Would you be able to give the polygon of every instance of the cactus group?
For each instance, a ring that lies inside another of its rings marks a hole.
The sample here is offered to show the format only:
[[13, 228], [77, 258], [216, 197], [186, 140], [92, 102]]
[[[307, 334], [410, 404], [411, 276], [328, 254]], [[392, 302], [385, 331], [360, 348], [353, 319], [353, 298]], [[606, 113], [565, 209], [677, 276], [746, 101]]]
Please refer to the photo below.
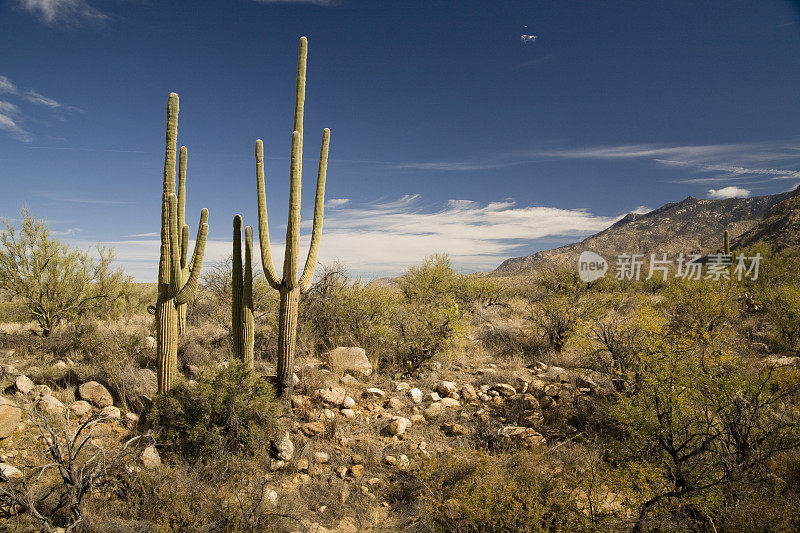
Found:
[[204, 208], [201, 212], [200, 222], [192, 259], [188, 262], [189, 229], [185, 222], [186, 172], [187, 154], [186, 146], [180, 149], [178, 165], [178, 188], [176, 196], [175, 183], [175, 173], [179, 103], [178, 94], [172, 93], [168, 97], [165, 158], [163, 179], [161, 223], [161, 239], [156, 310], [158, 370], [158, 392], [163, 393], [171, 388], [177, 372], [177, 348], [178, 334], [185, 329], [186, 305], [194, 295], [199, 282], [208, 231], [208, 210]]
[[291, 398], [293, 386], [293, 372], [299, 296], [311, 286], [317, 261], [323, 221], [324, 197], [330, 130], [325, 128], [323, 132], [319, 161], [311, 244], [302, 275], [298, 277], [301, 188], [303, 144], [303, 112], [304, 108], [307, 48], [307, 39], [301, 36], [299, 45], [294, 122], [291, 145], [289, 211], [282, 279], [277, 276], [271, 253], [268, 228], [263, 163], [263, 144], [260, 139], [256, 141], [255, 149], [259, 224], [259, 237], [263, 270], [269, 285], [280, 293], [278, 350], [277, 359], [277, 380], [278, 392], [283, 399]]
[[245, 242], [244, 269], [242, 265], [241, 233], [242, 229], [242, 217], [237, 214], [233, 220], [232, 297], [232, 334], [234, 355], [252, 369], [254, 360], [254, 324], [252, 287], [253, 283], [252, 260], [252, 229], [249, 225], [245, 227]]

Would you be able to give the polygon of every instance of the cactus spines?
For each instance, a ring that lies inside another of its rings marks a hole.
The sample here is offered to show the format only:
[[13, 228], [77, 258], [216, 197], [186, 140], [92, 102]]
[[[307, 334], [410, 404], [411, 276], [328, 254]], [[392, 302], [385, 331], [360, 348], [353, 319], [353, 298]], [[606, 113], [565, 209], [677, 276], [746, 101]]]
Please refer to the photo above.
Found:
[[727, 255], [731, 255], [730, 243], [729, 238], [729, 234], [728, 230], [724, 230], [724, 254]]
[[254, 358], [254, 325], [252, 287], [252, 230], [250, 226], [245, 227], [245, 239], [244, 270], [242, 263], [241, 235], [242, 225], [242, 219], [240, 215], [235, 215], [233, 223], [233, 254], [232, 277], [232, 334], [234, 353], [235, 357], [243, 361], [252, 369]]
[[188, 249], [188, 227], [184, 224], [186, 150], [183, 146], [180, 151], [178, 195], [175, 189], [175, 170], [179, 103], [177, 94], [171, 93], [168, 100], [164, 174], [163, 178], [161, 228], [161, 242], [158, 281], [158, 295], [156, 309], [157, 329], [158, 377], [158, 392], [162, 393], [170, 389], [177, 373], [177, 346], [181, 308], [185, 316], [185, 306], [193, 296], [199, 283], [208, 231], [208, 209], [202, 209], [196, 242], [191, 262], [187, 263]]
[[320, 244], [323, 220], [325, 184], [330, 134], [330, 130], [326, 127], [323, 131], [318, 171], [311, 244], [302, 275], [298, 275], [299, 263], [299, 241], [303, 140], [303, 114], [305, 95], [307, 40], [302, 36], [299, 46], [296, 85], [296, 99], [291, 148], [289, 209], [282, 279], [278, 278], [272, 259], [268, 228], [263, 163], [263, 144], [261, 140], [256, 141], [255, 149], [259, 226], [259, 237], [263, 270], [269, 285], [280, 293], [277, 369], [278, 392], [285, 400], [291, 397], [293, 386], [293, 372], [299, 296], [309, 288], [314, 276]]

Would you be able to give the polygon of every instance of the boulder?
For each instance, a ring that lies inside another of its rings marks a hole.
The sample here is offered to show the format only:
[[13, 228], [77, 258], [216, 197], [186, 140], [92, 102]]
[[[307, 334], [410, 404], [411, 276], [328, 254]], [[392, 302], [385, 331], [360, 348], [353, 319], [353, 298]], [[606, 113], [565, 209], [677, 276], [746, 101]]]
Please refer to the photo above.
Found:
[[356, 415], [354, 410], [347, 408], [343, 408], [345, 409], [341, 409], [340, 413], [346, 418], [351, 420], [355, 419]]
[[326, 354], [332, 371], [337, 372], [346, 372], [367, 377], [372, 374], [373, 370], [372, 365], [366, 355], [365, 350], [359, 347], [339, 347]]
[[531, 428], [516, 426], [507, 426], [498, 430], [498, 435], [501, 439], [514, 444], [528, 447], [546, 444], [546, 439], [540, 434]]
[[316, 395], [326, 403], [341, 407], [347, 396], [347, 391], [342, 387], [336, 386], [332, 386], [325, 389], [318, 389]]
[[461, 390], [461, 397], [467, 402], [471, 402], [477, 400], [477, 393], [473, 385], [467, 383]]
[[407, 394], [412, 401], [416, 404], [418, 404], [422, 402], [424, 396], [422, 391], [416, 387], [409, 390]]
[[158, 469], [161, 465], [161, 459], [159, 454], [155, 446], [151, 445], [144, 449], [140, 455], [140, 458], [145, 468], [152, 470]]
[[342, 385], [353, 388], [361, 386], [362, 384], [358, 379], [350, 374], [344, 374], [339, 380]]
[[436, 392], [438, 393], [443, 397], [450, 397], [457, 392], [457, 387], [455, 383], [450, 381], [442, 381], [437, 385]]
[[393, 436], [402, 435], [411, 425], [411, 421], [406, 418], [402, 417], [398, 417], [390, 422], [385, 428], [385, 432], [389, 435]]
[[36, 404], [37, 409], [42, 412], [45, 416], [52, 417], [62, 416], [65, 411], [65, 405], [56, 398], [52, 396], [44, 396], [39, 398]]
[[71, 415], [81, 419], [88, 416], [92, 413], [92, 407], [88, 402], [83, 400], [79, 400], [69, 405], [69, 410]]
[[34, 397], [50, 396], [52, 392], [49, 386], [42, 384], [41, 385], [37, 385], [33, 388], [31, 392]]
[[320, 451], [319, 451], [313, 454], [314, 461], [317, 463], [324, 464], [329, 462], [330, 457], [328, 453]]
[[308, 437], [313, 437], [321, 434], [325, 432], [325, 427], [323, 423], [318, 421], [311, 422], [301, 425], [301, 431]]
[[281, 461], [290, 461], [294, 454], [295, 449], [287, 431], [284, 436], [273, 442], [273, 451], [276, 458]]
[[351, 397], [350, 396], [346, 396], [342, 403], [342, 407], [346, 409], [351, 409], [356, 406], [356, 401]]
[[157, 341], [155, 337], [151, 336], [147, 336], [144, 340], [145, 344], [146, 347], [151, 350], [155, 349], [157, 345]]
[[102, 408], [113, 405], [113, 398], [108, 390], [101, 384], [95, 381], [90, 381], [79, 385], [78, 392], [81, 399], [87, 401], [98, 408]]
[[0, 395], [0, 439], [9, 437], [17, 427], [21, 419], [21, 410], [14, 401]]
[[442, 429], [448, 436], [455, 437], [460, 436], [464, 436], [469, 434], [469, 430], [461, 424], [455, 423], [446, 423], [442, 425]]
[[14, 481], [18, 481], [23, 479], [24, 475], [19, 469], [12, 465], [8, 463], [0, 463], [0, 473], [4, 477], [10, 480]]
[[364, 398], [377, 399], [383, 399], [385, 396], [385, 392], [378, 388], [372, 387], [365, 390], [363, 394]]
[[429, 405], [423, 412], [425, 418], [428, 419], [434, 418], [440, 415], [444, 410], [444, 405], [440, 402], [434, 402]]
[[448, 397], [444, 398], [442, 398], [439, 403], [444, 407], [459, 407], [462, 405], [461, 404], [458, 400]]
[[517, 392], [515, 388], [511, 385], [506, 383], [496, 383], [491, 389], [495, 391], [501, 396], [505, 397], [509, 397], [514, 396]]
[[15, 387], [17, 391], [23, 394], [29, 394], [34, 387], [34, 383], [31, 379], [24, 375], [21, 375], [16, 377], [15, 383]]
[[100, 410], [100, 415], [110, 418], [115, 419], [121, 419], [121, 412], [119, 408], [112, 405], [108, 405]]

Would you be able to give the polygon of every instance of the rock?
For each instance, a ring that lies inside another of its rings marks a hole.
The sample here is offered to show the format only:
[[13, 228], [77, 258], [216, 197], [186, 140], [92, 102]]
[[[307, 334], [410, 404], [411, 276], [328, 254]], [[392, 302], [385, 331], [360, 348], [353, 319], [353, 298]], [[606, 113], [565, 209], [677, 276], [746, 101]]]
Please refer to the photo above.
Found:
[[321, 389], [317, 390], [317, 397], [321, 399], [325, 402], [337, 406], [341, 406], [347, 396], [347, 391], [342, 387], [336, 386], [332, 386], [327, 389]]
[[471, 402], [477, 400], [477, 393], [473, 385], [467, 383], [461, 390], [461, 397], [467, 402]]
[[284, 436], [273, 442], [273, 453], [278, 460], [285, 461], [290, 461], [294, 454], [295, 449], [287, 431]]
[[365, 467], [360, 464], [356, 464], [350, 467], [350, 475], [355, 478], [359, 478], [363, 477], [365, 471]]
[[401, 409], [405, 406], [404, 405], [403, 401], [398, 398], [393, 397], [388, 400], [386, 404], [386, 407], [392, 409]]
[[392, 436], [401, 435], [412, 425], [411, 421], [406, 418], [402, 417], [398, 417], [393, 420], [386, 426], [385, 431], [387, 434]]
[[540, 403], [538, 399], [534, 396], [529, 394], [527, 394], [520, 398], [519, 403], [523, 410], [536, 410], [540, 408]]
[[23, 479], [24, 477], [23, 473], [16, 467], [8, 463], [2, 462], [4, 463], [0, 463], [0, 474], [6, 478], [13, 481], [18, 481]]
[[65, 408], [62, 402], [52, 396], [45, 396], [40, 398], [36, 403], [36, 407], [47, 416], [53, 417], [60, 416], [64, 416]]
[[333, 372], [348, 372], [363, 376], [368, 376], [372, 374], [373, 368], [363, 349], [358, 347], [338, 347], [327, 354], [327, 359]]
[[531, 380], [526, 377], [517, 377], [514, 382], [514, 387], [518, 394], [523, 394], [527, 392]]
[[68, 368], [68, 366], [66, 362], [59, 360], [53, 364], [53, 369], [58, 371], [65, 372]]
[[443, 399], [439, 402], [443, 407], [460, 407], [461, 403], [457, 400], [449, 397], [445, 398], [441, 398]]
[[13, 365], [5, 364], [3, 365], [2, 366], [3, 374], [7, 375], [11, 375], [15, 376], [19, 374], [19, 372]]
[[278, 493], [273, 489], [269, 488], [265, 488], [264, 493], [264, 497], [267, 502], [273, 507], [277, 506], [278, 500]]
[[330, 458], [328, 453], [320, 451], [319, 451], [313, 454], [314, 461], [317, 463], [324, 464], [328, 463]]
[[363, 394], [364, 398], [377, 399], [383, 399], [385, 396], [385, 392], [378, 388], [372, 387], [365, 390]]
[[315, 422], [311, 422], [301, 425], [301, 431], [308, 437], [313, 437], [321, 434], [325, 432], [325, 428], [322, 422], [317, 421]]
[[440, 401], [442, 397], [436, 392], [435, 391], [430, 393], [429, 393], [428, 397], [432, 402], [436, 402]]
[[415, 414], [410, 416], [410, 421], [411, 419], [412, 424], [421, 424], [425, 422], [425, 417], [421, 414]]
[[48, 396], [52, 394], [52, 392], [49, 386], [42, 384], [40, 385], [36, 385], [30, 393], [36, 398], [44, 396]]
[[543, 415], [538, 411], [530, 410], [526, 410], [521, 413], [518, 418], [517, 422], [519, 426], [528, 427], [535, 427], [543, 422]]
[[407, 391], [411, 388], [409, 384], [407, 382], [395, 381], [394, 383], [393, 381], [394, 389], [397, 392], [402, 392]]
[[78, 391], [80, 398], [87, 401], [97, 407], [102, 408], [113, 405], [113, 399], [109, 391], [101, 384], [95, 381], [89, 381], [79, 386]]
[[274, 472], [283, 469], [286, 465], [286, 461], [280, 460], [272, 460], [270, 463], [270, 471]]
[[444, 407], [441, 402], [434, 402], [425, 409], [423, 413], [426, 419], [436, 418], [438, 416], [444, 411]]
[[356, 401], [351, 397], [350, 396], [346, 396], [342, 403], [342, 407], [346, 409], [351, 409], [356, 406]]
[[0, 439], [9, 437], [16, 429], [21, 419], [21, 410], [14, 401], [0, 395]]
[[569, 382], [569, 375], [565, 369], [560, 367], [554, 366], [550, 366], [545, 373], [540, 374], [540, 376], [548, 380], [556, 382]]
[[514, 396], [517, 392], [515, 388], [511, 385], [506, 383], [496, 383], [492, 388], [492, 390], [496, 391], [499, 395], [505, 397], [509, 397]]
[[412, 388], [407, 393], [410, 399], [416, 404], [418, 404], [422, 402], [424, 396], [422, 391], [418, 388]]
[[442, 381], [437, 385], [436, 392], [438, 393], [443, 397], [449, 397], [453, 394], [457, 392], [457, 387], [455, 383], [450, 381]]
[[297, 470], [303, 472], [307, 472], [310, 465], [308, 459], [302, 458], [298, 460], [297, 460], [295, 465]]
[[116, 419], [121, 419], [121, 412], [119, 408], [112, 405], [109, 405], [100, 410], [100, 414], [109, 418]]
[[157, 341], [155, 337], [152, 336], [148, 336], [144, 338], [145, 346], [149, 349], [151, 350], [156, 349], [157, 345]]
[[127, 412], [125, 415], [125, 419], [132, 424], [135, 424], [139, 422], [140, 418], [138, 415], [132, 412]]
[[453, 437], [460, 436], [464, 436], [469, 434], [469, 430], [461, 424], [453, 423], [455, 424], [446, 423], [442, 425], [442, 430], [449, 436]]
[[356, 415], [354, 411], [351, 409], [344, 408], [346, 409], [341, 409], [341, 413], [345, 418], [350, 419], [350, 420], [355, 419]]
[[405, 470], [406, 469], [410, 466], [410, 461], [408, 457], [404, 454], [402, 454], [397, 458], [397, 462], [396, 466], [401, 469]]
[[561, 390], [558, 384], [550, 384], [546, 386], [544, 391], [546, 396], [552, 398], [556, 398], [556, 399], [560, 396]]
[[341, 466], [336, 469], [336, 471], [340, 478], [344, 479], [346, 477], [348, 470], [346, 466]]
[[293, 409], [298, 409], [303, 408], [306, 404], [306, 397], [299, 395], [293, 395], [291, 399], [291, 404]]
[[395, 465], [397, 462], [397, 458], [394, 456], [390, 455], [386, 455], [384, 458], [384, 463], [388, 464], [389, 465]]
[[79, 419], [89, 416], [92, 412], [92, 407], [86, 400], [80, 400], [70, 404], [69, 408], [70, 414], [75, 416]]
[[515, 426], [507, 426], [502, 428], [498, 431], [498, 435], [503, 439], [511, 443], [528, 447], [546, 444], [546, 439], [540, 434], [531, 428]]
[[186, 366], [186, 368], [190, 377], [195, 378], [199, 377], [199, 376], [201, 372], [201, 368], [199, 366], [190, 364]]
[[157, 469], [161, 467], [161, 459], [159, 454], [155, 446], [151, 445], [145, 448], [140, 455], [140, 459], [142, 462], [145, 468], [152, 470]]
[[34, 388], [34, 383], [31, 379], [24, 375], [21, 375], [16, 378], [15, 382], [15, 386], [16, 390], [23, 394], [28, 394]]
[[768, 364], [774, 366], [798, 366], [798, 362], [800, 361], [800, 358], [791, 356], [771, 356], [764, 359]]
[[327, 419], [334, 419], [335, 417], [335, 413], [331, 409], [325, 408], [327, 409], [323, 409], [323, 416]]
[[357, 378], [349, 374], [345, 374], [340, 379], [340, 383], [346, 386], [353, 388], [361, 386], [362, 384]]

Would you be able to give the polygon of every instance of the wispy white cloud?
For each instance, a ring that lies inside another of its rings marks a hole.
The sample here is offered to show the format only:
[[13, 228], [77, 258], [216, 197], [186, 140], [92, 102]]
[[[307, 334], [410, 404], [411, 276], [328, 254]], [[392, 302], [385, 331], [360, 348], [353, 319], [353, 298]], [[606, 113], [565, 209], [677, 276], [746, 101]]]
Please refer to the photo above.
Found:
[[24, 94], [24, 98], [31, 103], [44, 106], [53, 110], [58, 110], [84, 112], [79, 108], [62, 104], [54, 99], [41, 94], [34, 90], [29, 90]]
[[520, 38], [521, 42], [525, 43], [529, 43], [534, 42], [539, 38], [535, 35], [523, 34]]
[[344, 198], [332, 198], [325, 201], [325, 206], [328, 208], [337, 208], [347, 204], [350, 202], [350, 199]]
[[30, 142], [32, 138], [31, 134], [24, 129], [13, 119], [9, 116], [0, 108], [0, 129], [7, 132], [14, 138], [22, 142]]
[[[398, 274], [431, 253], [442, 252], [450, 254], [456, 267], [463, 271], [493, 270], [502, 260], [528, 250], [540, 240], [549, 240], [541, 247], [550, 247], [554, 239], [573, 240], [602, 230], [618, 220], [621, 216], [601, 216], [582, 209], [563, 209], [540, 206], [520, 206], [509, 200], [484, 204], [468, 200], [451, 200], [436, 210], [426, 209], [419, 195], [408, 195], [396, 200], [357, 204], [348, 203], [327, 213], [319, 260], [325, 264], [338, 259], [355, 272], [369, 276]], [[118, 258], [130, 272], [146, 281], [158, 259], [159, 239], [155, 236], [105, 243], [114, 247]], [[208, 241], [206, 260], [210, 263], [221, 260], [230, 255], [230, 241]], [[272, 233], [274, 260], [278, 268], [282, 264], [283, 243], [276, 240], [284, 234], [284, 227], [275, 227]], [[301, 245], [307, 250], [310, 239], [310, 216], [305, 222]]]
[[751, 196], [751, 191], [746, 189], [735, 186], [729, 186], [719, 189], [710, 189], [708, 192], [710, 198], [715, 199], [744, 198]]
[[126, 205], [134, 203], [134, 202], [129, 201], [84, 197], [72, 196], [68, 194], [64, 194], [50, 191], [37, 191], [39, 196], [55, 201], [79, 204], [102, 205]]
[[90, 22], [101, 22], [107, 19], [107, 15], [92, 6], [85, 0], [18, 0], [18, 5], [24, 10], [32, 14], [43, 23], [49, 25], [72, 25]]
[[0, 76], [0, 93], [16, 94], [18, 90], [15, 84], [5, 76]]

